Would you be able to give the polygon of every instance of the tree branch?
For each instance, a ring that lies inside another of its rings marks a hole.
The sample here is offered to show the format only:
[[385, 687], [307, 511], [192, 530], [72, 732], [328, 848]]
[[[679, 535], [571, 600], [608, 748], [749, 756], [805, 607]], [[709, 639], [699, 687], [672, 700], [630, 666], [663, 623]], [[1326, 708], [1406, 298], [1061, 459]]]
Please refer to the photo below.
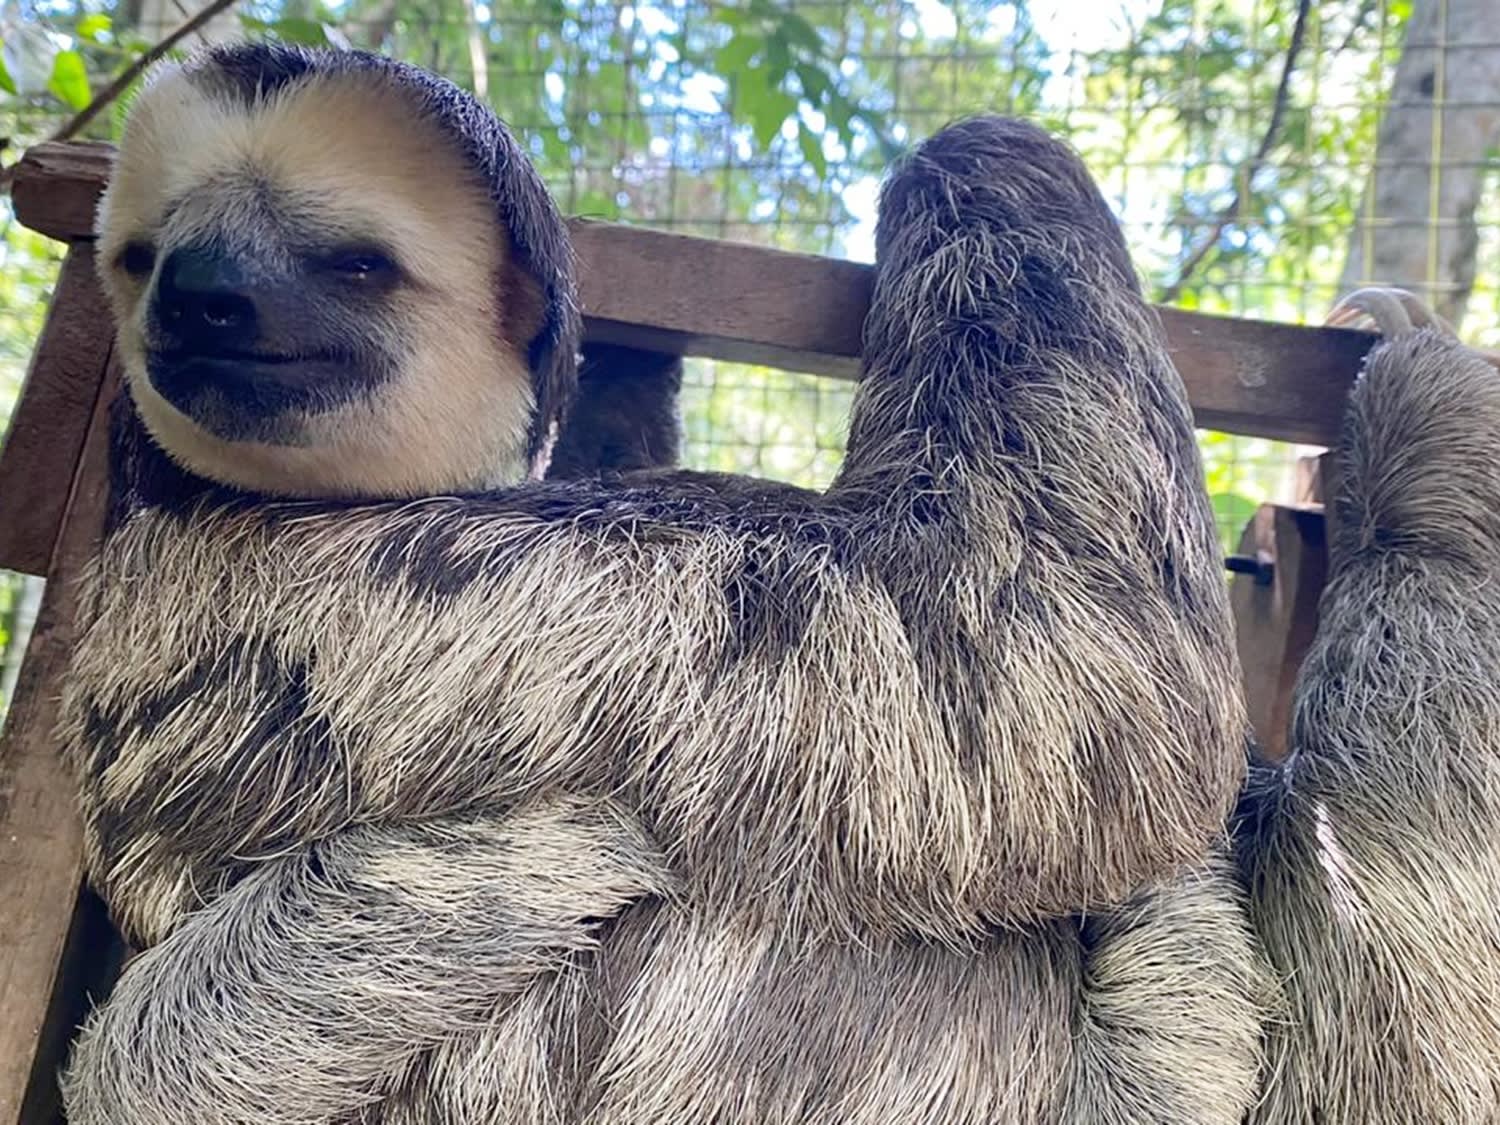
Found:
[[[101, 112], [116, 100], [149, 67], [161, 58], [179, 42], [234, 5], [238, 0], [213, 0], [208, 6], [186, 21], [135, 60], [85, 106], [46, 139], [50, 142], [66, 141], [77, 135]], [[0, 189], [8, 189], [13, 178], [16, 164], [0, 169]]]
[[1179, 298], [1184, 287], [1222, 236], [1226, 228], [1238, 218], [1253, 180], [1263, 168], [1278, 139], [1289, 102], [1290, 85], [1305, 38], [1306, 28], [1312, 4], [1310, 0], [1298, 0], [1297, 12], [1274, 99], [1272, 115], [1257, 150], [1236, 172], [1234, 179], [1236, 184], [1235, 193], [1227, 205], [1217, 213], [1211, 230], [1183, 264], [1176, 279], [1164, 289], [1160, 297], [1161, 303], [1172, 303]]

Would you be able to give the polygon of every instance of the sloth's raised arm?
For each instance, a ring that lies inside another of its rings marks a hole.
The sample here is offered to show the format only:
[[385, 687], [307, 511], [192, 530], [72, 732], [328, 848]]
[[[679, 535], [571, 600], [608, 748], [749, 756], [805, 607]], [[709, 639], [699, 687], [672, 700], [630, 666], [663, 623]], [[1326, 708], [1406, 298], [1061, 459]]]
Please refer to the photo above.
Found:
[[1395, 293], [1357, 294], [1389, 334], [1371, 353], [1347, 414], [1337, 489], [1329, 509], [1331, 564], [1317, 635], [1298, 679], [1290, 754], [1283, 763], [1256, 766], [1242, 810], [1240, 843], [1255, 925], [1290, 1000], [1289, 1018], [1271, 1024], [1270, 1082], [1254, 1121], [1334, 1121], [1352, 1124], [1491, 1121], [1500, 1115], [1500, 1079], [1494, 1056], [1500, 1037], [1500, 671], [1500, 373], [1441, 329], [1416, 328]]
[[680, 357], [615, 345], [587, 344], [582, 348], [577, 395], [551, 457], [548, 478], [558, 480], [676, 466], [682, 439], [679, 406], [683, 364]]
[[83, 1031], [64, 1079], [68, 1119], [76, 1125], [266, 1125], [318, 1125], [348, 1121], [381, 1096], [383, 1086], [424, 1052], [457, 1035], [480, 1030], [503, 1002], [595, 946], [598, 926], [637, 899], [671, 893], [671, 881], [655, 853], [623, 812], [606, 803], [546, 802], [504, 818], [454, 818], [406, 828], [360, 828], [267, 862], [132, 963]]
[[[1143, 882], [1200, 857], [1221, 827], [1242, 775], [1245, 728], [1225, 590], [1185, 397], [1112, 216], [1077, 157], [1033, 127], [985, 117], [940, 132], [895, 170], [881, 197], [876, 290], [844, 470], [827, 494], [690, 473], [651, 475], [632, 483], [546, 482], [485, 497], [337, 510], [289, 505], [204, 516], [192, 529], [148, 512], [109, 545], [94, 612], [112, 616], [159, 668], [131, 670], [176, 685], [143, 701], [106, 645], [82, 652], [83, 681], [103, 686], [71, 708], [80, 739], [104, 742], [133, 817], [156, 815], [211, 856], [368, 817], [422, 816], [549, 787], [623, 792], [703, 900], [760, 901], [768, 916], [819, 929], [852, 924], [956, 938], [994, 919], [1020, 920], [1119, 900]], [[160, 714], [214, 754], [155, 755], [150, 778], [131, 768], [143, 722]], [[276, 696], [277, 724], [225, 723], [225, 702], [262, 689]], [[190, 592], [167, 619], [138, 603], [131, 576]], [[103, 881], [129, 878], [129, 854], [96, 865]]]

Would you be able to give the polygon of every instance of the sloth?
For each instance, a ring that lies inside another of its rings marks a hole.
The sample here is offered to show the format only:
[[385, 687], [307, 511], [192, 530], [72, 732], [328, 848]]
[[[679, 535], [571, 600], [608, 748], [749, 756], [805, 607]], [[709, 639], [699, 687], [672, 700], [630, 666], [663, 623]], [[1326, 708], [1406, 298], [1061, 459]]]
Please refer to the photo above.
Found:
[[[454, 100], [453, 90], [419, 70], [401, 69], [399, 86], [360, 56], [331, 54], [315, 69], [300, 53], [266, 51], [220, 55], [216, 65], [161, 73], [135, 117], [99, 214], [99, 251], [131, 397], [149, 433], [191, 473], [265, 494], [390, 497], [479, 489], [537, 475], [574, 382], [579, 323], [566, 233], [542, 182], [514, 140], [495, 118]], [[423, 393], [441, 382], [443, 395]]]
[[[671, 436], [627, 450], [618, 404], [601, 392], [592, 436], [570, 439], [568, 343], [578, 327], [565, 229], [508, 132], [474, 101], [436, 78], [373, 56], [239, 45], [160, 72], [134, 106], [100, 219], [100, 255], [128, 375], [115, 429], [110, 525], [84, 585], [62, 730], [80, 788], [89, 874], [128, 938], [144, 948], [81, 1033], [63, 1085], [74, 1125], [536, 1122], [598, 1125], [1242, 1121], [1258, 1094], [1261, 1022], [1273, 998], [1222, 840], [1245, 771], [1246, 722], [1216, 541], [1184, 393], [1110, 211], [1076, 155], [1031, 125], [988, 115], [945, 127], [892, 168], [880, 197], [875, 285], [844, 467], [827, 491], [682, 470], [591, 474], [588, 464], [658, 462]], [[657, 388], [675, 386], [672, 363], [641, 362]]]
[[1372, 288], [1345, 297], [1329, 319], [1341, 325], [1372, 317], [1384, 337], [1371, 352], [1348, 405], [1340, 449], [1339, 485], [1328, 509], [1330, 560], [1317, 635], [1298, 675], [1290, 752], [1281, 764], [1255, 763], [1237, 819], [1240, 853], [1254, 921], [1267, 958], [1283, 981], [1288, 1017], [1268, 1024], [1269, 1081], [1253, 1121], [1471, 1125], [1500, 1121], [1500, 610], [1500, 465], [1493, 438], [1500, 430], [1500, 378], [1484, 356], [1465, 346], [1409, 294]]
[[675, 467], [681, 454], [682, 433], [679, 402], [683, 374], [682, 359], [676, 356], [617, 345], [596, 343], [584, 347], [578, 373], [578, 389], [546, 471], [551, 480]]
[[[135, 408], [152, 435], [183, 467], [211, 481], [272, 495], [389, 497], [481, 488], [547, 472], [558, 425], [571, 408], [574, 422], [551, 464], [556, 476], [671, 465], [677, 460], [680, 359], [598, 344], [584, 355], [581, 401], [573, 404], [580, 326], [568, 239], [545, 187], [503, 124], [424, 71], [402, 68], [399, 87], [355, 52], [322, 60], [314, 77], [309, 59], [294, 52], [223, 55], [214, 66], [156, 76], [161, 88], [142, 106], [99, 215], [104, 280], [123, 330], [118, 338]], [[252, 126], [238, 104], [300, 79], [301, 96], [260, 102]], [[468, 241], [445, 236], [452, 227], [475, 235]], [[441, 397], [421, 391], [440, 381]]]

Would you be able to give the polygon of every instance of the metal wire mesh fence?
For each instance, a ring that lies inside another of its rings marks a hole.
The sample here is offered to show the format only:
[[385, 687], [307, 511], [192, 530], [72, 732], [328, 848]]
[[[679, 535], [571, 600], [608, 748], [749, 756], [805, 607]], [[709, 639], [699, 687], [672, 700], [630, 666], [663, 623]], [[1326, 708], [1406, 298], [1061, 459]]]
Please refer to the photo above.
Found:
[[[567, 213], [869, 261], [879, 178], [895, 151], [965, 113], [996, 111], [1027, 115], [1079, 148], [1120, 217], [1148, 291], [1165, 302], [1206, 311], [1279, 320], [1318, 321], [1341, 290], [1364, 281], [1416, 285], [1477, 343], [1500, 344], [1500, 201], [1492, 189], [1500, 127], [1500, 42], [1483, 0], [969, 0], [734, 0], [529, 0], [494, 6], [474, 0], [274, 0], [239, 9], [250, 34], [339, 41], [404, 57], [472, 87], [517, 129]], [[684, 396], [688, 464], [822, 485], [838, 470], [852, 386], [829, 379], [692, 360]], [[0, 1], [4, 62], [15, 80], [20, 27], [40, 28], [99, 72], [98, 87], [139, 49], [130, 28], [171, 21], [193, 9], [177, 0]], [[5, 232], [0, 280], [0, 413], [14, 394], [60, 250], [11, 226]], [[1258, 501], [1289, 497], [1296, 450], [1282, 444], [1202, 434], [1207, 479], [1228, 545]], [[54, 80], [0, 99], [0, 117], [15, 149], [45, 135], [68, 114]], [[111, 137], [124, 105], [97, 117], [88, 135]]]
[[[1396, 84], [1404, 59], [1439, 70], [1453, 52], [1500, 54], [1482, 30], [1463, 25], [1465, 0], [1437, 0], [1437, 18], [1389, 0], [1320, 5], [1259, 0], [1096, 0], [1006, 4], [895, 0], [814, 0], [789, 6], [695, 2], [472, 5], [461, 16], [383, 11], [378, 24], [346, 23], [348, 36], [427, 63], [482, 91], [523, 134], [565, 208], [571, 213], [869, 260], [877, 186], [889, 152], [964, 114], [989, 110], [1025, 114], [1065, 136], [1082, 152], [1121, 218], [1149, 291], [1167, 302], [1219, 313], [1297, 321], [1318, 321], [1341, 290], [1361, 281], [1429, 284], [1428, 297], [1465, 287], [1463, 266], [1427, 252], [1421, 274], [1382, 275], [1376, 245], [1404, 225], [1440, 251], [1451, 230], [1471, 235], [1473, 339], [1487, 342], [1500, 294], [1491, 282], [1500, 253], [1500, 202], [1477, 190], [1491, 177], [1494, 143], [1457, 151], [1441, 135], [1500, 107], [1471, 90], [1461, 99], [1419, 83], [1416, 103]], [[824, 380], [697, 360], [690, 365], [685, 403], [691, 463], [820, 484], [837, 469], [850, 388]], [[1228, 543], [1255, 501], [1288, 497], [1295, 450], [1284, 445], [1204, 434], [1206, 469]], [[1388, 151], [1381, 123], [1391, 106], [1426, 118], [1427, 151]], [[1387, 214], [1379, 179], [1401, 176], [1404, 161], [1429, 181], [1422, 208]], [[1441, 187], [1461, 179], [1476, 197], [1472, 216]]]

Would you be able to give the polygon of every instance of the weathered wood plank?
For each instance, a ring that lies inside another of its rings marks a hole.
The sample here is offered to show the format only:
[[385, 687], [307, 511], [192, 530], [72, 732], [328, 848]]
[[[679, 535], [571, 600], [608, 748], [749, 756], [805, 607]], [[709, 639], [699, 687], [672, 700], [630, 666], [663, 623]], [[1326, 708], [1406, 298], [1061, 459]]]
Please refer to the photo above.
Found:
[[685, 236], [618, 224], [573, 219], [569, 228], [578, 257], [582, 301], [589, 338], [667, 353], [705, 356], [852, 379], [858, 377], [862, 330], [874, 280], [871, 268], [854, 262], [779, 251], [741, 243]]
[[72, 472], [80, 455], [111, 344], [110, 315], [95, 274], [93, 247], [81, 242], [69, 251], [58, 280], [49, 313], [0, 452], [0, 560], [0, 567], [36, 575], [45, 573], [63, 517]]
[[1160, 307], [1159, 311], [1173, 360], [1185, 384], [1196, 424], [1203, 429], [1330, 447], [1338, 441], [1348, 393], [1376, 336], [1362, 332], [1213, 316]]
[[1324, 516], [1320, 507], [1313, 505], [1263, 505], [1247, 526], [1240, 542], [1240, 554], [1275, 564], [1269, 584], [1250, 575], [1238, 574], [1232, 579], [1231, 599], [1247, 707], [1262, 753], [1271, 761], [1281, 761], [1288, 749], [1292, 701], [1297, 674], [1317, 630], [1319, 600], [1328, 574]]
[[71, 479], [56, 486], [67, 500], [65, 521], [49, 561], [47, 588], [11, 709], [0, 737], [0, 903], [0, 1081], [0, 1125], [49, 1121], [55, 1109], [55, 1068], [79, 1007], [76, 982], [89, 976], [87, 959], [108, 954], [83, 948], [98, 926], [79, 894], [83, 883], [81, 831], [74, 803], [74, 787], [59, 755], [55, 734], [59, 689], [72, 644], [76, 593], [75, 577], [97, 543], [107, 496], [107, 401], [116, 377], [100, 380], [106, 389], [84, 411], [87, 434], [82, 456]]
[[13, 207], [23, 225], [61, 241], [72, 242], [93, 236], [95, 211], [113, 163], [115, 147], [107, 142], [75, 142], [37, 144], [22, 155], [12, 183]]
[[1336, 448], [1317, 454], [1299, 458], [1297, 463], [1294, 502], [1300, 504], [1327, 505], [1336, 492], [1338, 484], [1338, 456]]
[[84, 890], [75, 897], [73, 916], [53, 982], [52, 995], [36, 1043], [30, 1081], [25, 1092], [18, 1118], [13, 1123], [0, 1118], [4, 1125], [65, 1125], [58, 1077], [77, 1030], [94, 1005], [105, 1001], [123, 966], [128, 950], [109, 918], [105, 904], [90, 890]]
[[[863, 323], [871, 291], [871, 268], [855, 263], [615, 224], [575, 220], [570, 224], [581, 265], [582, 296], [589, 338], [654, 350], [755, 363], [856, 379]], [[1259, 436], [1329, 445], [1335, 441], [1346, 391], [1374, 337], [1364, 332], [1249, 321], [1162, 309], [1162, 320], [1200, 426]], [[71, 241], [91, 237], [96, 202], [108, 175], [113, 151], [109, 145], [46, 145], [34, 147], [19, 164], [14, 188], [17, 217], [30, 228]]]

